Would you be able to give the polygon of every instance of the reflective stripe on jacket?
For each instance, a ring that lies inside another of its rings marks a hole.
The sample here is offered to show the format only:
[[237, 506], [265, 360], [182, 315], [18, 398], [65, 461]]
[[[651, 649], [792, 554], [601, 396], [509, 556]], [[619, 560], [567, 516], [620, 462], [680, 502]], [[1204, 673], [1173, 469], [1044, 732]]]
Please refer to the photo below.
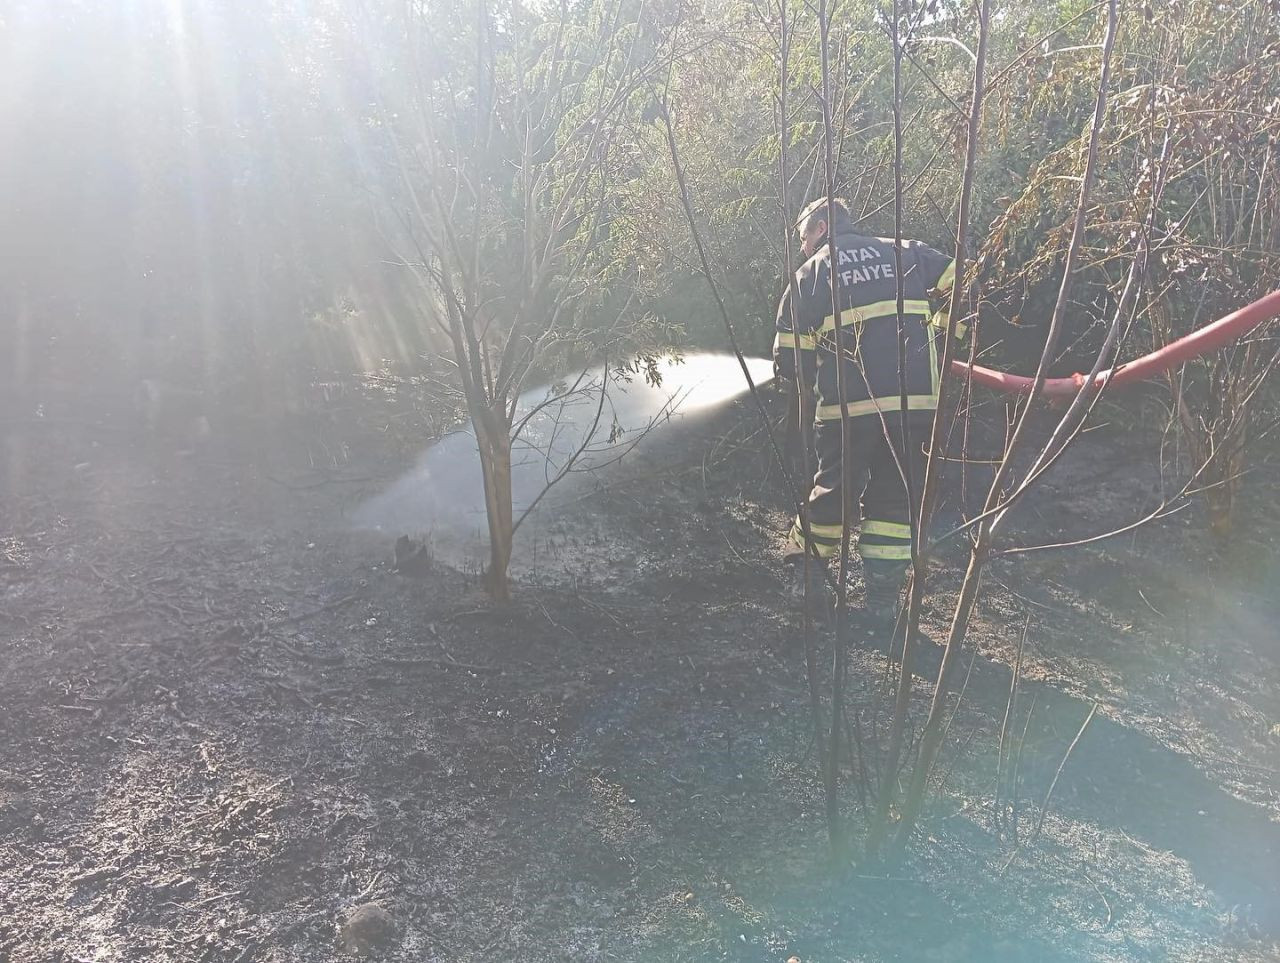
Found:
[[[791, 286], [784, 292], [778, 309], [774, 350], [775, 372], [782, 378], [795, 379], [797, 348], [803, 381], [817, 389], [817, 421], [839, 420], [841, 415], [836, 364], [838, 356], [845, 358], [844, 379], [845, 398], [850, 417], [901, 408], [898, 368], [897, 279], [892, 239], [864, 236], [837, 227], [835, 238], [837, 254], [836, 276], [841, 308], [839, 353], [836, 342], [836, 320], [832, 310], [829, 249], [826, 243], [797, 271], [796, 300], [793, 311]], [[904, 332], [906, 341], [907, 410], [936, 409], [940, 374], [941, 336], [947, 326], [947, 306], [954, 274], [954, 261], [919, 241], [904, 240], [902, 255]]]

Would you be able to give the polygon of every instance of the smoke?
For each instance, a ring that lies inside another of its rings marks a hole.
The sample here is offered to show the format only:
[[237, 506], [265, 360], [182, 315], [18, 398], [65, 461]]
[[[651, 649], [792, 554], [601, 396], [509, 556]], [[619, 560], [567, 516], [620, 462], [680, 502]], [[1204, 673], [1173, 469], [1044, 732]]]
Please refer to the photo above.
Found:
[[[698, 354], [660, 364], [661, 384], [652, 386], [639, 376], [628, 382], [604, 377], [600, 369], [590, 370], [570, 381], [529, 391], [520, 397], [515, 424], [522, 426], [512, 454], [513, 505], [516, 518], [532, 505], [538, 513], [551, 513], [585, 484], [625, 471], [682, 430], [689, 429], [749, 389], [737, 361], [732, 355]], [[469, 427], [446, 436], [423, 452], [413, 469], [357, 508], [352, 517], [355, 528], [394, 535], [405, 533], [428, 539], [435, 553], [454, 563], [482, 557], [487, 537], [483, 483], [475, 437]], [[772, 380], [771, 364], [766, 359], [747, 359], [757, 385]]]

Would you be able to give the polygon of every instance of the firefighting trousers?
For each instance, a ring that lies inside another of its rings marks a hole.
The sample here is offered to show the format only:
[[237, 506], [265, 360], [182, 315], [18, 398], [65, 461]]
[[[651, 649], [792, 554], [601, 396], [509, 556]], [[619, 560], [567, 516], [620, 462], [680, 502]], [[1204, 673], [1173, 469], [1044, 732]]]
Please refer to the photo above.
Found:
[[[903, 472], [909, 469], [918, 500], [925, 467], [924, 448], [928, 441], [933, 417], [933, 411], [910, 411], [904, 414], [910, 442], [903, 446], [902, 415], [897, 412], [852, 416], [846, 423], [843, 449], [839, 421], [818, 422], [813, 437], [818, 466], [806, 507], [810, 530], [810, 554], [825, 559], [838, 556], [841, 539], [843, 509], [842, 482], [849, 486], [850, 528], [866, 568], [904, 572], [910, 561], [911, 530], [908, 495], [903, 482]], [[799, 518], [791, 529], [783, 555], [797, 560], [804, 551], [804, 534]]]

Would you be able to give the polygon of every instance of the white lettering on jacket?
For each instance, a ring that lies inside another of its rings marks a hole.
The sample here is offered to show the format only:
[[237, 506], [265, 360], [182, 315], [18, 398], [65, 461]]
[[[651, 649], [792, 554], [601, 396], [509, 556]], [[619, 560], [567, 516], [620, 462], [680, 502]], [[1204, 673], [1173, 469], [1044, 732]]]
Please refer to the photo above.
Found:
[[880, 263], [876, 264], [869, 264], [841, 271], [838, 276], [842, 286], [852, 286], [871, 280], [895, 278], [894, 267], [891, 263]]

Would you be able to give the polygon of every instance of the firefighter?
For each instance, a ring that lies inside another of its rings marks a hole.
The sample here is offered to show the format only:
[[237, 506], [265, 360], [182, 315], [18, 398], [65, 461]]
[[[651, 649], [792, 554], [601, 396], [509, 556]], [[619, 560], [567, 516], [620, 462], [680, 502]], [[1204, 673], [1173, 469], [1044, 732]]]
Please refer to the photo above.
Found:
[[[876, 635], [892, 631], [911, 554], [910, 498], [918, 498], [925, 462], [924, 452], [938, 400], [942, 347], [954, 270], [954, 260], [918, 241], [904, 239], [901, 257], [905, 346], [906, 410], [901, 410], [897, 300], [898, 279], [893, 240], [857, 234], [845, 203], [822, 198], [805, 207], [797, 227], [805, 262], [783, 294], [777, 315], [774, 361], [776, 375], [785, 382], [798, 380], [805, 416], [813, 412], [816, 472], [806, 506], [811, 538], [807, 547], [799, 518], [792, 524], [784, 550], [797, 591], [803, 591], [803, 556], [807, 549], [813, 560], [810, 569], [825, 575], [826, 560], [838, 555], [842, 531], [842, 489], [847, 485], [852, 527], [864, 568], [867, 628]], [[831, 289], [833, 274], [841, 301], [841, 343], [837, 349]], [[847, 419], [842, 419], [837, 364], [842, 356]], [[834, 236], [836, 264], [831, 266], [828, 231]], [[911, 478], [916, 490], [909, 497], [903, 477]]]

